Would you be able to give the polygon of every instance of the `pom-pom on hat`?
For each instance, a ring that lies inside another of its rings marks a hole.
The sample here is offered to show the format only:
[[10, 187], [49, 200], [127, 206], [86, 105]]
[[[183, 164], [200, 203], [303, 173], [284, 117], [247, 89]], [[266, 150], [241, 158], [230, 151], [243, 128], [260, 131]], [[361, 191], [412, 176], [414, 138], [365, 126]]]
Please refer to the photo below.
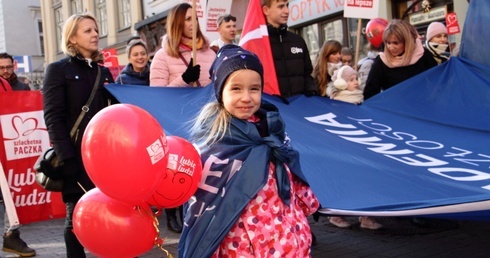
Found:
[[448, 34], [447, 28], [446, 27], [443, 23], [439, 22], [433, 22], [428, 26], [426, 36], [426, 40], [429, 41], [434, 37], [439, 34]]
[[217, 52], [217, 56], [210, 68], [210, 75], [211, 79], [214, 84], [215, 91], [215, 95], [218, 102], [222, 103], [222, 93], [224, 85], [229, 75], [238, 70], [244, 69], [248, 69], [253, 70], [259, 73], [263, 84], [263, 67], [258, 57], [253, 53], [244, 49], [239, 46], [232, 44], [226, 44]]
[[333, 84], [337, 89], [343, 90], [347, 89], [347, 81], [354, 75], [358, 76], [357, 75], [357, 73], [351, 66], [347, 65], [343, 65], [340, 69], [335, 70], [333, 76], [332, 75]]
[[140, 45], [144, 47], [147, 53], [148, 51], [148, 50], [145, 42], [140, 39], [131, 39], [127, 44], [126, 49], [126, 53], [128, 56], [128, 57], [130, 56], [130, 52], [133, 47], [137, 45]]

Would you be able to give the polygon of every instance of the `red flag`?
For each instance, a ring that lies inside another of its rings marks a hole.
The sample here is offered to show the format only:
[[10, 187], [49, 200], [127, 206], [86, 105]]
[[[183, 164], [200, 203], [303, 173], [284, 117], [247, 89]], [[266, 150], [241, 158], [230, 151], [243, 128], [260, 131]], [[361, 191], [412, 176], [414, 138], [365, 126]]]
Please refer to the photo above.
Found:
[[242, 33], [239, 45], [248, 50], [258, 55], [258, 56], [264, 67], [264, 92], [270, 94], [275, 94], [280, 95], [274, 64], [274, 62], [270, 45], [266, 22], [262, 9], [260, 0], [251, 0], [249, 3], [246, 16], [244, 22]]

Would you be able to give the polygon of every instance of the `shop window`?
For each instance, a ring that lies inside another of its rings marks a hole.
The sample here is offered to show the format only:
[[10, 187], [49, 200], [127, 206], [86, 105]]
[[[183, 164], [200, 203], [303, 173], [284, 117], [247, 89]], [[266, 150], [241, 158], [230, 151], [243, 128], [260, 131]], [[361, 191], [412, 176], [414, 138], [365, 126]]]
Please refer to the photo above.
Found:
[[319, 51], [320, 45], [319, 39], [318, 36], [318, 24], [313, 24], [302, 28], [301, 33], [302, 38], [305, 40], [310, 54], [310, 60], [311, 58], [313, 65], [315, 62], [315, 60]]

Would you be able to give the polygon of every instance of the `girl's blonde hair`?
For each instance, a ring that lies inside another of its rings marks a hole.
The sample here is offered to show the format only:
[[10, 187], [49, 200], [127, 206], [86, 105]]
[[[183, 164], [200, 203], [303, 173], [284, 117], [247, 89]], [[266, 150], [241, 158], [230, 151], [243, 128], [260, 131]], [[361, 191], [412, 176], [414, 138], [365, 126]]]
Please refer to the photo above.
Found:
[[229, 125], [232, 115], [225, 109], [223, 105], [216, 101], [214, 101], [205, 105], [199, 114], [194, 121], [194, 124], [191, 128], [191, 134], [192, 140], [201, 150], [204, 146], [208, 146], [222, 139], [229, 130]]
[[[70, 42], [70, 38], [76, 35], [78, 28], [80, 22], [85, 19], [89, 19], [93, 20], [98, 31], [98, 27], [97, 22], [94, 16], [89, 13], [84, 13], [82, 14], [75, 14], [69, 17], [64, 24], [62, 31], [61, 47], [63, 52], [67, 55], [71, 56], [75, 56], [79, 53], [77, 48], [74, 44]], [[103, 60], [103, 54], [99, 51], [95, 51], [90, 58], [95, 61], [99, 61]]]
[[312, 75], [314, 77], [321, 96], [325, 96], [326, 94], [327, 85], [329, 82], [329, 76], [328, 57], [332, 54], [341, 52], [342, 47], [341, 43], [335, 40], [327, 40], [323, 45], [319, 52], [316, 60], [316, 64], [313, 70]]
[[[187, 10], [192, 8], [191, 4], [186, 3], [182, 3], [175, 6], [170, 12], [167, 19], [166, 27], [167, 33], [167, 37], [164, 37], [164, 48], [167, 52], [167, 54], [173, 57], [179, 57], [180, 52], [179, 47], [183, 33], [184, 29]], [[196, 35], [196, 42], [203, 42], [203, 47], [210, 46], [208, 41], [200, 30], [199, 23], [196, 21], [197, 30]]]
[[390, 51], [388, 51], [386, 47], [386, 43], [389, 37], [394, 36], [399, 42], [404, 44], [404, 53], [403, 58], [401, 63], [404, 65], [408, 65], [416, 48], [416, 39], [418, 38], [418, 34], [415, 28], [410, 24], [403, 20], [395, 19], [390, 21], [388, 25], [385, 29], [383, 35], [383, 40], [385, 47], [384, 54], [388, 62], [392, 63], [395, 59], [395, 56], [391, 55]]

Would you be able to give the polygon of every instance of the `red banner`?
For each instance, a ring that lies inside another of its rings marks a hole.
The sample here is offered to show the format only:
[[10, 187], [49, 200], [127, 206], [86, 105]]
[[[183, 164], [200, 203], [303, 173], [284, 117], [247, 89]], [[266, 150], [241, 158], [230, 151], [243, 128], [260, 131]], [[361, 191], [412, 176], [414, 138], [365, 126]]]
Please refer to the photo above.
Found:
[[35, 182], [35, 172], [33, 168], [34, 163], [41, 153], [50, 146], [49, 138], [43, 116], [43, 110], [42, 95], [40, 91], [13, 91], [9, 92], [0, 92], [0, 135], [1, 139], [0, 154], [0, 158], [14, 204], [16, 208], [20, 223], [23, 224], [55, 218], [60, 218], [65, 216], [65, 207], [61, 199], [61, 193], [47, 192]]
[[245, 18], [239, 45], [248, 50], [256, 54], [259, 58], [264, 68], [264, 92], [272, 95], [275, 94], [280, 95], [271, 48], [265, 19], [262, 9], [260, 0], [251, 0], [249, 3]]
[[460, 29], [458, 20], [456, 14], [457, 13], [448, 13], [446, 16], [446, 26], [448, 31], [448, 35], [452, 35], [455, 34], [460, 33]]

